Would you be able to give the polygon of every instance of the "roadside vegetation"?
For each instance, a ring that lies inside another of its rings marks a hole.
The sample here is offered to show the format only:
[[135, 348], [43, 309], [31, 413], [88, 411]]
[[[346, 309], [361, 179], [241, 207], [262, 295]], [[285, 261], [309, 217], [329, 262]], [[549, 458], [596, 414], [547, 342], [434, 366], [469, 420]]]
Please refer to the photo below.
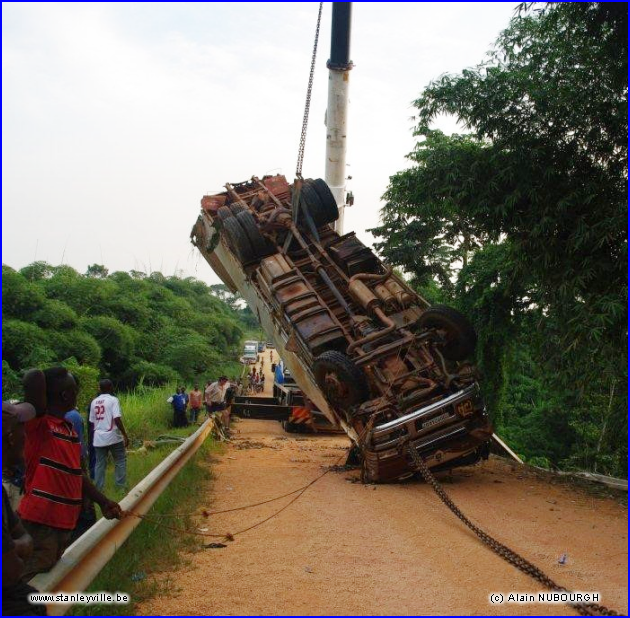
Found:
[[[103, 265], [91, 265], [83, 275], [67, 265], [52, 266], [44, 262], [36, 262], [17, 271], [3, 264], [2, 336], [3, 340], [2, 369], [3, 399], [19, 395], [20, 374], [28, 368], [48, 366], [65, 362], [78, 367], [95, 369], [100, 377], [106, 376], [112, 379], [120, 392], [139, 386], [158, 386], [180, 382], [190, 387], [195, 380], [202, 382], [222, 374], [234, 377], [240, 373], [238, 358], [244, 329], [251, 328], [251, 313], [236, 304], [232, 306], [218, 298], [220, 292], [193, 278], [167, 277], [157, 272], [148, 275], [135, 271], [110, 273]], [[95, 391], [86, 384], [83, 393], [90, 398]]]
[[[588, 470], [627, 477], [627, 8], [619, 3], [523, 3], [484, 63], [455, 75], [444, 75], [431, 82], [415, 102], [417, 145], [408, 156], [410, 167], [392, 176], [385, 194], [381, 226], [371, 231], [381, 240], [376, 245], [384, 257], [407, 273], [418, 291], [431, 302], [455, 305], [471, 318], [478, 330], [477, 362], [481, 369], [484, 394], [498, 433], [525, 459], [541, 466]], [[440, 113], [455, 116], [467, 133], [449, 136], [429, 127]]]

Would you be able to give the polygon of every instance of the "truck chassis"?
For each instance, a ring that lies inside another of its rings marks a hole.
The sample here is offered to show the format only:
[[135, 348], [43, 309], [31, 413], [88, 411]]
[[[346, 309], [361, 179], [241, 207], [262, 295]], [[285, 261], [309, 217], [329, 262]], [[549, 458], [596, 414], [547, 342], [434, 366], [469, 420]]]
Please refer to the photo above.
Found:
[[329, 188], [322, 180], [298, 180], [291, 186], [281, 174], [230, 184], [223, 193], [201, 198], [202, 211], [192, 230], [191, 240], [229, 289], [240, 292], [258, 318], [303, 392], [334, 425], [343, 428], [362, 453], [364, 479], [372, 482], [389, 481], [409, 477], [418, 467], [408, 452], [411, 447], [432, 470], [470, 464], [487, 455], [492, 430], [477, 384], [475, 367], [466, 360], [474, 350], [476, 335], [468, 322], [458, 311], [446, 306], [432, 307], [351, 233], [339, 236], [332, 226], [339, 213]]

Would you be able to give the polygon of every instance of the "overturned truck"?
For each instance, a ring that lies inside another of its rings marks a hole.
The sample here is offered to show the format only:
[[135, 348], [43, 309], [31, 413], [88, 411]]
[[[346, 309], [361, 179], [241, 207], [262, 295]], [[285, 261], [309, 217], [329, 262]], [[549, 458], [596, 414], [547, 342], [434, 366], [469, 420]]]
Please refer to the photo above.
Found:
[[297, 180], [291, 186], [283, 175], [274, 175], [226, 185], [225, 192], [201, 198], [202, 211], [191, 233], [192, 242], [227, 286], [244, 297], [303, 391], [335, 426], [342, 426], [361, 454], [364, 480], [375, 482], [405, 478], [416, 472], [418, 455], [433, 470], [474, 463], [487, 455], [492, 430], [479, 391], [475, 368], [468, 360], [474, 349], [477, 337], [467, 318], [448, 306], [431, 306], [351, 233], [340, 236], [332, 227], [339, 213], [330, 189], [322, 179]]

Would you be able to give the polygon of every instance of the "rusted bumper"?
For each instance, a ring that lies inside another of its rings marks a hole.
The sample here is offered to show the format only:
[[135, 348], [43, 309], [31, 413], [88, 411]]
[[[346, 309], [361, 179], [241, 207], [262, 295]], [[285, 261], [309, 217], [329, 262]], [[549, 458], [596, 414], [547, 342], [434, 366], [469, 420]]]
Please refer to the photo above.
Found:
[[364, 450], [366, 474], [370, 481], [388, 481], [409, 476], [414, 467], [407, 454], [407, 445], [411, 445], [422, 457], [430, 468], [447, 468], [474, 462], [482, 453], [482, 448], [493, 433], [476, 383], [445, 398], [413, 411], [404, 416], [374, 428]]

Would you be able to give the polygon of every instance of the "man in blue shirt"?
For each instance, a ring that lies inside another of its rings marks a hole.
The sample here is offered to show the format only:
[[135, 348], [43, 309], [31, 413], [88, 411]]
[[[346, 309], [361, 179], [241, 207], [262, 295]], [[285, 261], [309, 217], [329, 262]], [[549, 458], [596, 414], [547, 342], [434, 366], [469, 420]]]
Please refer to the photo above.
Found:
[[[94, 504], [87, 496], [83, 496], [83, 502], [82, 509], [76, 526], [72, 533], [70, 543], [72, 543], [96, 523], [96, 514]], [[86, 471], [89, 465], [88, 456], [88, 446], [85, 434], [83, 418], [76, 408], [65, 414], [65, 420], [71, 423], [79, 438], [81, 449], [81, 466]]]
[[186, 404], [187, 404], [185, 396], [182, 392], [184, 388], [180, 387], [170, 400], [173, 407], [174, 414], [173, 427], [183, 427], [187, 425], [186, 412]]

